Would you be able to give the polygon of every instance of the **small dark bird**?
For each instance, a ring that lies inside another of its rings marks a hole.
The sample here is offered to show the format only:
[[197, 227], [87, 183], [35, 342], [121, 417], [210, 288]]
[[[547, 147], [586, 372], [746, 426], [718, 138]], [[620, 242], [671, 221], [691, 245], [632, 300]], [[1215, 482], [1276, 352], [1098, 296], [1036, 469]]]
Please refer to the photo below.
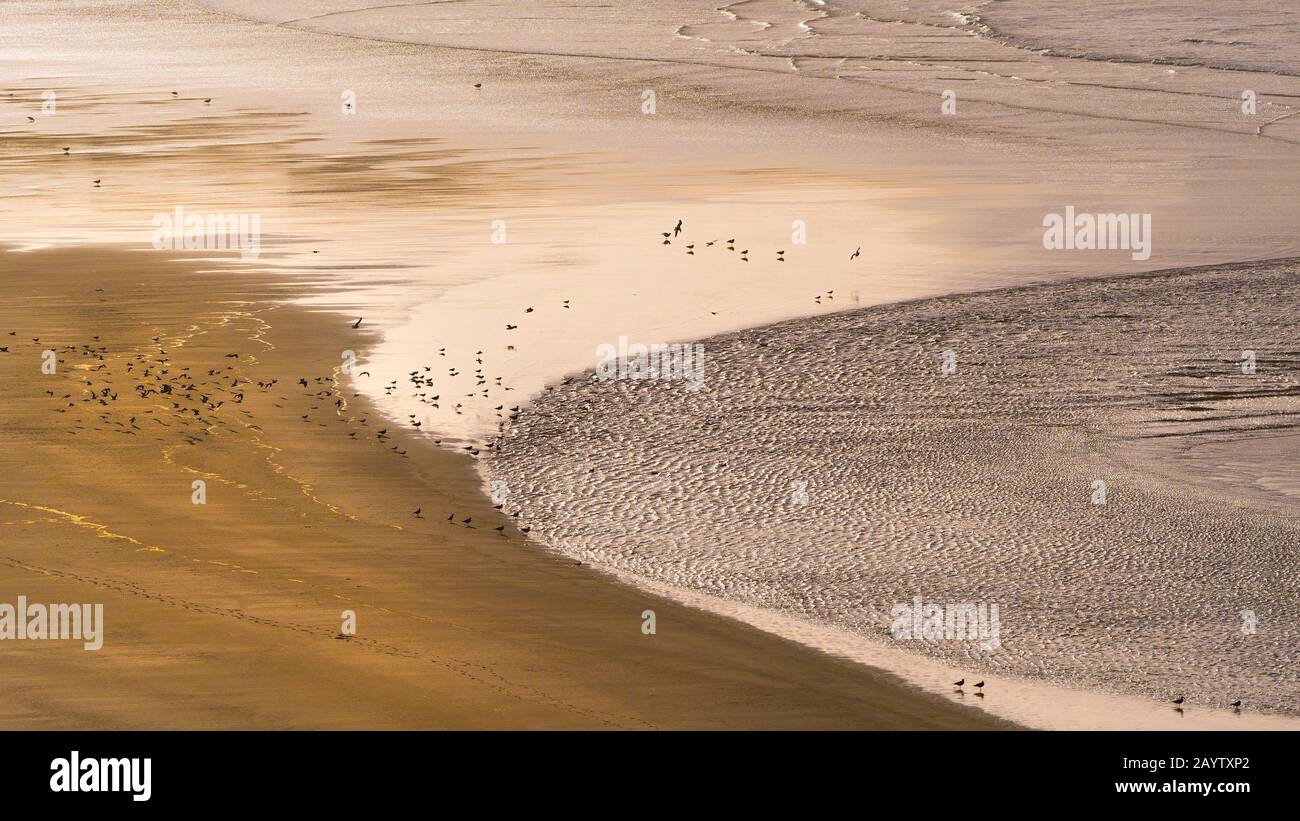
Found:
[[676, 224], [673, 230], [673, 236], [675, 237], [679, 234], [683, 227], [683, 221], [679, 219]]
[[474, 86], [477, 89], [481, 89], [482, 85], [481, 81], [480, 83], [475, 83]]
[[449, 521], [454, 521], [454, 518], [455, 514], [453, 513], [449, 515], [448, 520]]
[[978, 689], [984, 688], [983, 687], [985, 683], [982, 679], [981, 681], [974, 684], [973, 686]]
[[358, 318], [358, 320], [350, 326], [354, 329], [358, 329], [360, 325], [363, 319], [364, 318]]
[[860, 247], [858, 247], [852, 255], [851, 253], [850, 260], [857, 258], [860, 254]]
[[171, 94], [174, 97], [178, 97], [179, 95], [179, 93], [175, 91], [172, 91]]
[[101, 185], [102, 177], [101, 179], [97, 179], [93, 181], [94, 186], [96, 187], [100, 187]]
[[35, 118], [29, 116], [28, 115], [27, 120], [30, 124], [35, 122]]
[[1235, 709], [1240, 709], [1242, 703], [1241, 700], [1236, 700], [1229, 705]]
[[499, 533], [503, 533], [505, 526], [503, 525], [495, 528], [495, 530]]
[[961, 687], [965, 684], [965, 680], [964, 678], [956, 682], [954, 682], [954, 686]]
[[205, 98], [204, 101], [205, 104], [210, 104], [212, 100], [212, 98]]
[[423, 518], [421, 515], [422, 507], [419, 507], [415, 510], [413, 515], [417, 518]]
[[63, 150], [64, 154], [68, 154], [70, 151], [70, 147], [64, 147]]
[[1181, 695], [1171, 702], [1175, 705], [1181, 705], [1184, 703], [1185, 697]]

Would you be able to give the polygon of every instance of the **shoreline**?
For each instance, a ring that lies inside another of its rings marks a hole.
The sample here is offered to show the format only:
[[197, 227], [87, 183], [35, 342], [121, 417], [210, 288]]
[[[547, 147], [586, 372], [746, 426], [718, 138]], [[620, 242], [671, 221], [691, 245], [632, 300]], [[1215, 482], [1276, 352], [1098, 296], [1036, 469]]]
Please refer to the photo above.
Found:
[[[466, 457], [431, 446], [372, 415], [347, 386], [329, 387], [326, 352], [355, 338], [346, 323], [284, 305], [294, 284], [246, 272], [181, 273], [202, 267], [168, 257], [88, 249], [3, 254], [0, 263], [15, 286], [4, 299], [4, 319], [24, 342], [0, 358], [10, 393], [0, 405], [7, 458], [0, 486], [0, 518], [7, 535], [0, 583], [34, 600], [104, 602], [106, 643], [97, 653], [18, 642], [0, 649], [13, 655], [12, 694], [0, 722], [15, 728], [343, 727], [1008, 728], [1014, 726], [917, 692], [892, 678], [736, 623], [610, 582], [490, 527], [495, 516]], [[182, 436], [189, 413], [131, 395], [126, 365], [166, 357], [171, 372], [186, 369], [209, 400], [231, 401], [205, 370], [236, 369], [246, 399], [232, 412], [201, 407]], [[54, 339], [71, 373], [42, 377], [33, 350]], [[76, 400], [80, 375], [111, 383], [118, 396], [107, 405]], [[346, 606], [359, 614], [357, 637], [339, 642], [339, 611]], [[103, 371], [74, 355], [83, 343], [106, 347]], [[367, 444], [345, 435], [385, 427], [389, 442]], [[195, 475], [207, 480], [207, 504], [192, 505], [190, 483]], [[474, 519], [473, 529], [444, 523], [449, 507]], [[658, 633], [642, 635], [641, 612], [656, 610]], [[55, 397], [43, 396], [43, 378], [60, 382]], [[411, 505], [427, 505], [424, 520], [411, 518]], [[115, 308], [109, 318], [96, 320], [108, 298]], [[349, 405], [329, 414], [335, 395]], [[166, 352], [150, 354], [151, 335]]]

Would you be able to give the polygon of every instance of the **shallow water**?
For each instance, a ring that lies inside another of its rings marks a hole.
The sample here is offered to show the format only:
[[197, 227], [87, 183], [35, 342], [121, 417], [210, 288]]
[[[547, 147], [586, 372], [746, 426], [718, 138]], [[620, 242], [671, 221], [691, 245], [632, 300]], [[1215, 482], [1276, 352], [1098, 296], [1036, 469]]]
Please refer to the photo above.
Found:
[[[506, 483], [508, 507], [546, 546], [623, 575], [808, 622], [983, 673], [1026, 677], [1164, 700], [1184, 693], [1193, 704], [1222, 707], [1240, 697], [1254, 710], [1300, 715], [1300, 581], [1297, 577], [1300, 503], [1272, 478], [1293, 470], [1300, 417], [1300, 356], [1291, 309], [1300, 293], [1296, 263], [1242, 265], [1180, 274], [1067, 283], [899, 304], [794, 321], [708, 339], [705, 387], [692, 393], [683, 382], [579, 379], [546, 393], [506, 428], [487, 476]], [[999, 605], [1002, 645], [986, 651], [976, 641], [891, 639], [891, 609], [918, 596], [926, 602]], [[1203, 471], [1202, 446], [1254, 448], [1237, 473]], [[1255, 373], [1241, 371], [1246, 350], [1255, 351]], [[951, 352], [955, 372], [942, 373], [945, 352]]]

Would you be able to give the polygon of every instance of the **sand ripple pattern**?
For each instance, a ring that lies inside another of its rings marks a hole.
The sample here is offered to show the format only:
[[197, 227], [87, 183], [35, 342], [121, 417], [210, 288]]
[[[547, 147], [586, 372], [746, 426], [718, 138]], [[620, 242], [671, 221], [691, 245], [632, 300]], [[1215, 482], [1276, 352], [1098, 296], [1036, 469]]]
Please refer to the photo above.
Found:
[[[690, 393], [680, 383], [576, 380], [542, 395], [504, 431], [487, 475], [509, 483], [508, 506], [542, 543], [565, 554], [654, 581], [770, 609], [979, 669], [1162, 698], [1184, 693], [1195, 703], [1223, 705], [1238, 697], [1257, 710], [1300, 713], [1300, 580], [1300, 503], [1295, 493], [1260, 490], [1293, 482], [1300, 430], [1300, 287], [1295, 260], [960, 295], [797, 320], [708, 339], [705, 387]], [[919, 595], [929, 602], [999, 604], [1002, 647], [988, 653], [969, 641], [895, 641], [889, 636], [890, 607]], [[1277, 457], [1244, 469], [1260, 482], [1226, 482], [1193, 467], [1200, 448], [1246, 446]], [[945, 377], [939, 367], [945, 349], [955, 353], [958, 371]], [[1242, 374], [1243, 350], [1256, 351], [1257, 371]], [[1257, 615], [1256, 633], [1242, 632], [1244, 609]], [[1094, 481], [1107, 484], [1106, 504], [1094, 504]], [[800, 504], [796, 484], [806, 482], [807, 503]]]

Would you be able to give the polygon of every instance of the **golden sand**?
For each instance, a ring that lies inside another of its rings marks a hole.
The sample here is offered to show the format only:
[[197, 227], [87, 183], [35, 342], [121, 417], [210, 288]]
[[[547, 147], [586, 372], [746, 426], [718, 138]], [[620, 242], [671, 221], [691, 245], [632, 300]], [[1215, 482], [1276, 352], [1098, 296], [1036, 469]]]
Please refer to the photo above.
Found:
[[[5, 642], [6, 692], [0, 726], [17, 728], [973, 728], [1005, 726], [979, 713], [903, 687], [888, 676], [626, 587], [531, 545], [483, 496], [468, 456], [418, 440], [377, 417], [338, 372], [341, 352], [365, 340], [342, 319], [282, 304], [290, 282], [242, 272], [201, 272], [195, 261], [93, 248], [0, 255], [3, 282], [0, 424], [0, 588], [36, 601], [104, 603], [104, 649], [85, 652], [77, 642]], [[344, 610], [357, 613], [357, 635], [339, 638]], [[43, 350], [57, 352], [57, 371], [41, 373]], [[641, 614], [656, 612], [657, 632], [643, 635]], [[206, 504], [193, 504], [193, 481], [206, 482]], [[148, 392], [172, 383], [172, 395]]]

